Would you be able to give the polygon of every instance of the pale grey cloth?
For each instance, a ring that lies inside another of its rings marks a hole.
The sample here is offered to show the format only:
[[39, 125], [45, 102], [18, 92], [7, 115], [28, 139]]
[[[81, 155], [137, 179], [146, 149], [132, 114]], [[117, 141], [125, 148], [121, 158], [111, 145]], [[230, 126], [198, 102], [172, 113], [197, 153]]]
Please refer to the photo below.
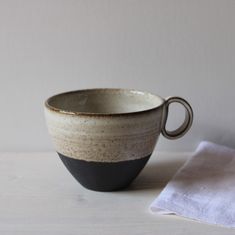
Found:
[[199, 145], [194, 155], [181, 167], [173, 178], [151, 205], [150, 208], [151, 212], [159, 214], [174, 214], [212, 224], [222, 225], [228, 227], [235, 227], [235, 150], [230, 148], [203, 141]]

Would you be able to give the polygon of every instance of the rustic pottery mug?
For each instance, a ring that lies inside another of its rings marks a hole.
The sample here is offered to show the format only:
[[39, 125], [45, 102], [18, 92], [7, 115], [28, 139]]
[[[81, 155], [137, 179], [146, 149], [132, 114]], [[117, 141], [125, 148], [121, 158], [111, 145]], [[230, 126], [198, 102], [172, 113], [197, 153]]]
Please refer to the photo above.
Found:
[[[121, 89], [88, 89], [63, 93], [51, 97], [45, 103], [45, 114], [48, 128], [56, 149], [63, 163], [74, 177], [85, 187], [92, 190], [101, 191], [110, 191], [122, 189], [127, 186], [133, 181], [143, 168], [149, 159], [154, 149], [160, 133], [168, 139], [175, 139], [181, 137], [188, 131], [192, 124], [193, 118], [193, 112], [191, 107], [187, 101], [179, 97], [172, 97], [164, 99], [159, 96], [144, 92], [135, 90]], [[174, 102], [179, 103], [185, 108], [185, 119], [182, 125], [177, 129], [173, 131], [166, 130], [166, 124], [169, 105]]]

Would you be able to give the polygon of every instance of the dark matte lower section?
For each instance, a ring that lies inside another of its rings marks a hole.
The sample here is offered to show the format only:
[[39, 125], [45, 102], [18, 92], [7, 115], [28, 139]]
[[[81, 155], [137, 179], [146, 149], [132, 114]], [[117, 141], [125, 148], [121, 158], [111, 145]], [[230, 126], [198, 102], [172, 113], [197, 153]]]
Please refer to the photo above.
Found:
[[143, 168], [149, 159], [150, 155], [146, 157], [140, 159], [127, 161], [115, 162], [116, 163], [110, 162], [111, 163], [103, 162], [91, 162], [70, 158], [58, 153], [62, 161], [67, 168], [70, 172], [77, 180], [79, 182], [85, 187], [92, 190], [99, 191], [110, 191], [119, 190], [128, 186], [137, 176]]

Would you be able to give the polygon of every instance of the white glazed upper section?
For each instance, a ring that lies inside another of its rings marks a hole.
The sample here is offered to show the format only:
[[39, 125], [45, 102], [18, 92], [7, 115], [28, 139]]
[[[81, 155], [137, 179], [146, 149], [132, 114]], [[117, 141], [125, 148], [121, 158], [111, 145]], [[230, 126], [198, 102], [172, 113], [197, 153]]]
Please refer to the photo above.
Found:
[[69, 115], [59, 112], [55, 112], [49, 109], [45, 108], [45, 114], [49, 131], [56, 149], [56, 151], [68, 157], [87, 161], [104, 162], [115, 162], [139, 159], [148, 156], [152, 153], [161, 130], [162, 116], [162, 108], [156, 109], [150, 112], [138, 113], [134, 115], [100, 116], [97, 119], [97, 116], [75, 115]]
[[54, 110], [66, 113], [73, 113], [94, 114], [98, 115], [101, 114], [120, 114], [131, 113], [149, 110], [156, 108], [163, 104], [164, 100], [160, 97], [149, 93], [134, 90], [122, 89], [90, 89], [86, 90], [80, 90], [56, 95], [48, 99], [46, 103], [48, 107]]

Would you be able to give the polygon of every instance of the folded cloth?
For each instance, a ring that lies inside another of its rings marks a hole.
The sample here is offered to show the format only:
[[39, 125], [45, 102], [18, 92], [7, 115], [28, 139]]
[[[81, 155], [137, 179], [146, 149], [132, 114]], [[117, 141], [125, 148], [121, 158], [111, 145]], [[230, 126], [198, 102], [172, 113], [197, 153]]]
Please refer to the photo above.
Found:
[[173, 178], [151, 205], [150, 208], [151, 212], [159, 214], [174, 214], [185, 217], [212, 224], [221, 225], [227, 227], [235, 227], [235, 150], [230, 148], [203, 141], [199, 145], [195, 153], [178, 171]]

